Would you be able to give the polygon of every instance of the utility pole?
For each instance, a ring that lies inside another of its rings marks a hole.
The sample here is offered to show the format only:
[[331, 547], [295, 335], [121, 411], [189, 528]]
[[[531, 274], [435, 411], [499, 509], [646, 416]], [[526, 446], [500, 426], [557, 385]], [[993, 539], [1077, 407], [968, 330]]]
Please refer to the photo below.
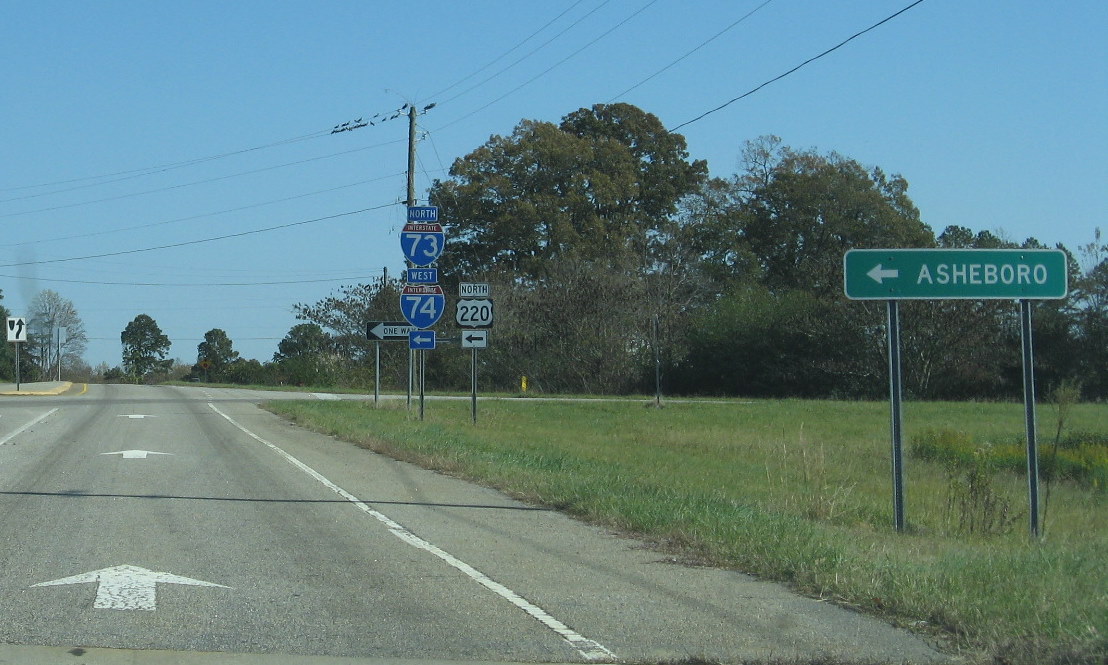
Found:
[[[417, 111], [414, 105], [409, 104], [408, 158], [407, 173], [407, 207], [416, 206], [415, 178], [416, 156], [416, 123]], [[407, 403], [407, 407], [410, 412], [413, 390], [413, 377], [415, 369], [415, 361], [414, 352], [409, 348], [409, 361]], [[421, 389], [421, 398], [420, 411], [422, 420], [423, 410], [423, 394]], [[422, 371], [419, 383], [422, 387]], [[410, 261], [406, 266], [411, 269]], [[422, 359], [422, 350], [420, 353]]]
[[416, 146], [416, 125], [417, 111], [414, 105], [409, 105], [408, 165], [407, 168], [407, 206], [411, 207], [416, 205], [415, 186]]

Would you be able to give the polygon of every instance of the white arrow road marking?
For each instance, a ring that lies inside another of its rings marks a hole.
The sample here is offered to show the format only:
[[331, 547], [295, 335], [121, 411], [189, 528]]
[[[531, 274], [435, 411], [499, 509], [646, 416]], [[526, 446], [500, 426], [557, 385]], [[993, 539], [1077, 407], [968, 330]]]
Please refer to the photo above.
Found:
[[160, 452], [141, 450], [128, 450], [124, 451], [101, 453], [101, 455], [120, 455], [125, 459], [146, 459], [150, 455], [172, 455], [174, 454]]
[[0, 440], [0, 445], [4, 445], [36, 424], [44, 420], [54, 413], [58, 411], [58, 408], [54, 408], [22, 426], [10, 434]]
[[882, 284], [884, 279], [899, 278], [899, 269], [883, 269], [882, 265], [879, 264], [865, 274], [880, 284]]
[[93, 607], [103, 609], [154, 611], [156, 607], [156, 584], [162, 583], [209, 587], [230, 588], [222, 585], [161, 572], [157, 572], [131, 565], [121, 565], [33, 585], [33, 587], [68, 585], [98, 582], [99, 585]]
[[615, 661], [615, 655], [601, 644], [578, 633], [540, 607], [532, 603], [511, 589], [493, 580], [468, 564], [420, 537], [344, 489], [336, 485], [316, 471], [279, 447], [249, 430], [211, 403], [207, 404], [212, 410], [248, 436], [271, 449], [291, 464], [387, 527], [393, 535], [411, 546], [428, 552], [524, 612], [564, 639], [587, 661]]
[[139, 419], [152, 418], [155, 416], [136, 414], [122, 414], [118, 417], [124, 417], [130, 419]]

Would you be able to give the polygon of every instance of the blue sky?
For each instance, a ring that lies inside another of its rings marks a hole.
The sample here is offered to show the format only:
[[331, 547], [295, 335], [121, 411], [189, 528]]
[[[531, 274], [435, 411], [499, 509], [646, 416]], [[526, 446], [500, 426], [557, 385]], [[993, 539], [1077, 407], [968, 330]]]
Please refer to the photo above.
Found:
[[[291, 305], [316, 302], [346, 284], [400, 271], [407, 132], [403, 118], [332, 136], [333, 125], [396, 110], [406, 102], [437, 105], [420, 118], [418, 196], [457, 159], [526, 118], [557, 122], [565, 114], [596, 103], [627, 101], [676, 127], [805, 61], [910, 4], [912, 0], [772, 1], [589, 0], [436, 2], [0, 2], [5, 19], [0, 25], [0, 283], [6, 307], [19, 316], [37, 291], [51, 288], [74, 302], [87, 327], [90, 364], [120, 364], [119, 333], [139, 313], [152, 315], [172, 341], [171, 356], [192, 363], [205, 331], [222, 327], [244, 357], [267, 361], [296, 320]], [[707, 160], [713, 176], [735, 174], [744, 141], [775, 133], [789, 146], [835, 152], [907, 177], [910, 195], [936, 233], [951, 224], [1077, 248], [1108, 224], [1108, 3], [1086, 0], [1063, 3], [929, 0], [741, 101], [681, 128], [692, 158]]]

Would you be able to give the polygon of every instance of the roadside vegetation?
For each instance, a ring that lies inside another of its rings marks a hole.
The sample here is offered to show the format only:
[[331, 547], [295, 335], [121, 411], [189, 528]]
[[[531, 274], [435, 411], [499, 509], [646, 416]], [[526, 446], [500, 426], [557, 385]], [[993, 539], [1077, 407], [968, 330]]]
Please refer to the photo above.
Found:
[[[635, 535], [691, 563], [726, 567], [786, 583], [796, 590], [884, 617], [899, 625], [932, 636], [972, 661], [1021, 664], [1103, 662], [1108, 656], [1108, 522], [1105, 487], [1095, 475], [1043, 474], [1049, 496], [1040, 540], [1029, 539], [1026, 474], [987, 462], [986, 452], [964, 459], [930, 453], [936, 441], [972, 442], [982, 451], [1012, 445], [1023, 432], [1021, 404], [928, 402], [906, 404], [905, 439], [912, 441], [906, 465], [907, 533], [893, 531], [888, 416], [886, 403], [796, 400], [740, 402], [670, 402], [660, 409], [633, 402], [554, 402], [502, 399], [481, 402], [478, 425], [471, 424], [468, 401], [431, 401], [422, 423], [394, 401], [377, 408], [362, 402], [274, 402], [267, 407], [303, 425], [404, 460], [496, 487], [527, 502], [554, 507], [582, 519]], [[1108, 405], [1062, 403], [1040, 407], [1041, 428], [1086, 434], [1092, 447], [1105, 445]], [[1050, 450], [1053, 439], [1044, 435], [1041, 445]]]

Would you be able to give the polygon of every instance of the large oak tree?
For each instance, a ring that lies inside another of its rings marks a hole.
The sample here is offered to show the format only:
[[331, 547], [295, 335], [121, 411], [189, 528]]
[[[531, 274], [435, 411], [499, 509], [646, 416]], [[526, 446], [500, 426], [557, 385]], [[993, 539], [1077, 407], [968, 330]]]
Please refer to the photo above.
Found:
[[647, 255], [653, 238], [676, 212], [679, 200], [699, 187], [708, 174], [705, 161], [689, 161], [684, 138], [667, 131], [658, 118], [629, 104], [613, 104], [581, 109], [566, 116], [560, 124], [530, 120], [520, 122], [510, 136], [496, 136], [452, 165], [450, 180], [436, 182], [431, 188], [430, 199], [450, 228], [450, 249], [439, 262], [445, 273], [459, 275], [505, 271], [523, 279], [540, 279], [551, 260], [578, 259], [593, 261], [629, 251]]

